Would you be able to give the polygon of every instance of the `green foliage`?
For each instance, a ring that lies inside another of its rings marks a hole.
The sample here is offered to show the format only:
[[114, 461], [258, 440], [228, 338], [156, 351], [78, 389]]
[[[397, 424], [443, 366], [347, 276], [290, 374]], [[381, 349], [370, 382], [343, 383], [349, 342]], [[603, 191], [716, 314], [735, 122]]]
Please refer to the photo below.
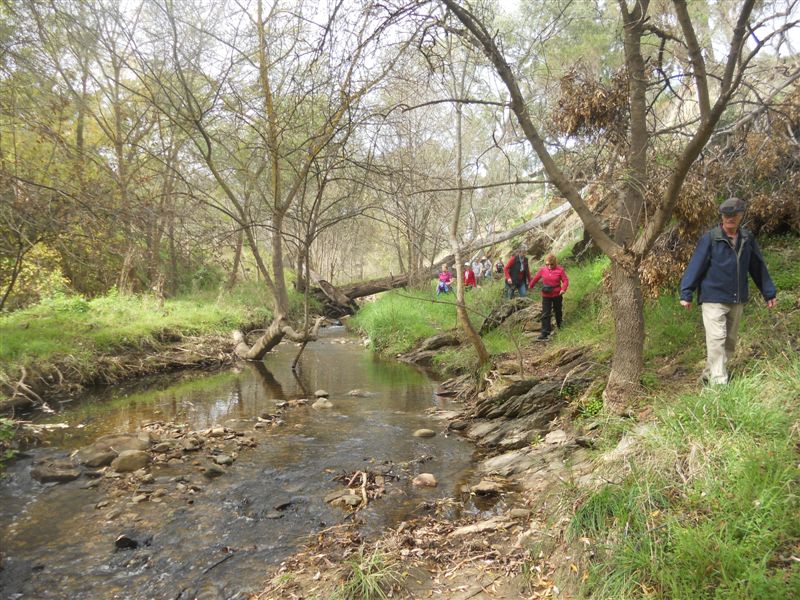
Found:
[[[368, 337], [374, 349], [388, 356], [408, 351], [418, 342], [443, 330], [450, 330], [458, 327], [454, 294], [435, 296], [435, 283], [430, 290], [397, 290], [385, 293], [376, 301], [365, 305], [347, 324]], [[465, 291], [465, 300], [471, 321], [477, 330], [493, 308], [502, 302], [502, 281], [492, 281], [477, 289]], [[474, 352], [470, 349], [463, 349], [457, 352], [444, 351], [437, 361], [443, 369], [458, 370], [467, 364], [471, 369], [475, 363]], [[506, 334], [495, 332], [490, 339], [495, 349], [508, 348], [511, 344]]]
[[575, 265], [565, 265], [569, 278], [570, 282], [567, 294], [565, 296], [565, 301], [569, 300], [574, 303], [580, 303], [588, 297], [594, 295], [601, 286], [606, 272], [610, 265], [610, 260], [605, 256], [600, 256], [592, 261]]
[[607, 346], [613, 336], [613, 323], [610, 317], [610, 299], [603, 293], [602, 284], [605, 273], [609, 265], [608, 259], [603, 255], [592, 261], [575, 265], [568, 263], [564, 265], [570, 281], [568, 290], [564, 297], [564, 318], [565, 326], [550, 343], [551, 347], [583, 345], [584, 346], [594, 346], [598, 349], [597, 360], [603, 360], [607, 351], [600, 349]]
[[88, 312], [91, 308], [89, 302], [82, 296], [78, 294], [71, 295], [59, 290], [51, 294], [46, 295], [39, 304], [43, 311], [51, 311], [55, 313], [61, 313], [80, 314]]
[[608, 484], [592, 495], [579, 507], [571, 521], [568, 531], [569, 538], [575, 539], [581, 536], [593, 537], [605, 534], [612, 529], [624, 530], [628, 535], [640, 536], [648, 529], [648, 515], [666, 506], [666, 499], [661, 487], [646, 479], [634, 476], [621, 484]]
[[645, 329], [647, 333], [645, 341], [645, 360], [666, 356], [675, 356], [689, 349], [691, 350], [690, 360], [700, 359], [704, 354], [704, 336], [702, 326], [698, 327], [697, 319], [694, 313], [688, 313], [680, 304], [676, 295], [672, 294], [659, 297], [645, 302]]
[[435, 301], [435, 296], [424, 291], [416, 290], [395, 290], [382, 295], [378, 301], [365, 305], [347, 324], [368, 336], [372, 347], [381, 352], [391, 355], [410, 350], [418, 340], [434, 335], [441, 329], [447, 330], [456, 326], [455, 306], [451, 303], [453, 295], [440, 296], [441, 301]]
[[361, 551], [347, 563], [348, 572], [344, 582], [336, 595], [337, 600], [365, 600], [384, 599], [388, 598], [387, 593], [391, 586], [400, 581], [400, 575], [396, 565], [385, 555], [376, 550], [368, 557]]
[[602, 396], [603, 386], [593, 386], [583, 397], [578, 404], [577, 409], [577, 413], [579, 417], [588, 419], [600, 414], [604, 406]]
[[[13, 289], [5, 305], [3, 310], [11, 310], [34, 303], [55, 293], [66, 289], [67, 281], [62, 272], [60, 257], [55, 251], [43, 244], [37, 244], [26, 254]], [[10, 282], [11, 274], [15, 261], [15, 257], [6, 255], [0, 250], [0, 289], [3, 293]]]
[[205, 291], [217, 289], [224, 278], [224, 274], [220, 268], [215, 265], [203, 265], [192, 273], [191, 279], [192, 283], [192, 289], [195, 291]]
[[16, 451], [12, 448], [12, 444], [15, 434], [15, 424], [11, 419], [0, 417], [0, 471], [2, 471], [5, 462], [13, 457]]
[[186, 335], [228, 331], [234, 327], [268, 315], [268, 311], [262, 307], [251, 309], [241, 302], [246, 298], [239, 295], [227, 295], [219, 296], [200, 293], [167, 300], [162, 307], [157, 299], [147, 296], [125, 296], [112, 290], [108, 295], [91, 299], [57, 293], [31, 307], [0, 317], [0, 336], [3, 340], [0, 350], [0, 365], [10, 370], [29, 363], [38, 363], [58, 355], [70, 355], [79, 362], [88, 361], [97, 353], [117, 351], [124, 348], [139, 347], [155, 340], [164, 332], [178, 331]]
[[[765, 260], [769, 268], [770, 274], [779, 292], [779, 299], [781, 299], [781, 292], [800, 289], [800, 252], [798, 248], [798, 237], [790, 235], [776, 236], [762, 240]], [[784, 293], [784, 300], [791, 303], [791, 298], [787, 298]]]
[[635, 458], [636, 469], [619, 484], [606, 485], [586, 500], [577, 511], [569, 529], [572, 536], [598, 537], [607, 544], [592, 568], [589, 593], [596, 598], [639, 597], [681, 599], [710, 598], [750, 599], [793, 597], [800, 588], [800, 566], [786, 559], [800, 537], [800, 483], [797, 478], [797, 445], [800, 438], [795, 424], [800, 414], [800, 361], [795, 357], [774, 360], [768, 368], [736, 378], [728, 386], [706, 387], [699, 393], [688, 393], [656, 405], [657, 424], [643, 439], [641, 452]]

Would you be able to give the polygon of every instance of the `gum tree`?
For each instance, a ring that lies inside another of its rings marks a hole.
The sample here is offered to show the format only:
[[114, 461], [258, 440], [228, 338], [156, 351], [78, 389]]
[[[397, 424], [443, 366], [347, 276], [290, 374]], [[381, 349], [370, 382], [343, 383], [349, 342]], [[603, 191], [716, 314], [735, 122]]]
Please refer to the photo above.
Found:
[[[588, 205], [576, 173], [571, 173], [553, 149], [562, 141], [546, 135], [546, 125], [531, 109], [534, 98], [526, 92], [525, 77], [509, 59], [503, 36], [494, 29], [489, 17], [472, 3], [453, 0], [439, 0], [438, 5], [445, 9], [438, 21], [440, 25], [481, 49], [507, 91], [508, 104], [524, 136], [540, 160], [548, 178], [578, 214], [593, 241], [611, 260], [612, 309], [615, 327], [615, 347], [604, 398], [610, 410], [621, 413], [638, 390], [643, 367], [644, 339], [643, 300], [639, 266], [672, 216], [688, 171], [705, 147], [738, 92], [743, 88], [758, 53], [796, 26], [790, 18], [795, 2], [760, 7], [755, 0], [724, 3], [726, 10], [719, 13], [716, 33], [702, 39], [687, 0], [657, 3], [644, 0], [633, 2], [618, 0], [616, 6], [619, 37], [611, 41], [621, 45], [625, 84], [624, 121], [615, 159], [620, 165], [616, 179], [608, 183], [607, 193], [614, 198], [612, 232], [605, 231], [599, 214]], [[669, 162], [667, 182], [652, 206], [646, 206], [646, 194], [655, 186], [656, 160]], [[596, 48], [595, 52], [613, 54], [614, 48]], [[561, 18], [566, 18], [569, 3], [564, 3]], [[671, 143], [658, 145], [667, 136]]]
[[239, 228], [268, 291], [274, 318], [264, 334], [251, 346], [242, 341], [236, 350], [242, 357], [258, 361], [286, 335], [299, 341], [308, 339], [310, 331], [295, 332], [289, 325], [290, 309], [285, 269], [287, 237], [294, 236], [292, 217], [308, 189], [325, 180], [324, 165], [339, 165], [336, 154], [346, 152], [354, 125], [370, 93], [404, 52], [405, 43], [384, 43], [383, 30], [394, 21], [376, 19], [367, 3], [346, 12], [341, 4], [320, 7], [311, 2], [225, 3], [218, 5], [165, 3], [156, 16], [169, 32], [164, 46], [159, 35], [149, 41], [167, 55], [169, 64], [163, 75], [149, 70], [144, 55], [138, 68], [142, 79], [151, 85], [150, 95], [192, 140], [195, 158], [217, 186], [211, 206], [226, 215]]

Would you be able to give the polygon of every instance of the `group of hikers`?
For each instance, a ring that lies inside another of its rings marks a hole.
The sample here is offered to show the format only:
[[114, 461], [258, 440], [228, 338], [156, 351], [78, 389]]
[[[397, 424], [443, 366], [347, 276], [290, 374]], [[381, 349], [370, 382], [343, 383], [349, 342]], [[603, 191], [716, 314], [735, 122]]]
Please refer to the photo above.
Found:
[[[747, 204], [742, 198], [732, 197], [719, 204], [719, 223], [700, 238], [680, 282], [680, 305], [686, 309], [691, 309], [694, 294], [701, 305], [706, 341], [706, 364], [701, 377], [703, 384], [723, 385], [729, 382], [728, 365], [734, 354], [744, 306], [749, 296], [748, 277], [754, 281], [769, 310], [777, 306], [777, 290], [770, 276], [759, 246], [750, 230], [743, 226]], [[484, 255], [479, 262], [477, 273], [473, 263], [465, 264], [465, 286], [477, 287], [477, 279], [503, 275], [505, 282], [505, 297], [511, 299], [516, 292], [521, 297], [541, 281], [542, 316], [540, 340], [548, 339], [552, 331], [551, 316], [555, 315], [556, 327], [562, 328], [562, 298], [569, 284], [565, 270], [557, 264], [556, 256], [550, 253], [545, 257], [544, 266], [531, 276], [527, 258], [522, 250], [516, 250], [505, 263], [499, 260], [495, 265]], [[453, 277], [446, 264], [442, 266], [436, 295], [449, 292]]]
[[[525, 297], [528, 291], [541, 281], [542, 314], [540, 340], [547, 340], [552, 332], [552, 316], [555, 315], [556, 328], [561, 328], [563, 316], [562, 307], [562, 297], [570, 284], [563, 267], [559, 266], [554, 254], [548, 254], [545, 258], [544, 265], [532, 276], [527, 259], [523, 250], [518, 250], [511, 254], [505, 263], [499, 258], [495, 264], [486, 256], [464, 264], [464, 285], [466, 289], [481, 287], [478, 282], [503, 277], [505, 282], [504, 292], [505, 298], [512, 299], [517, 292], [520, 297]], [[443, 264], [439, 274], [436, 295], [452, 292], [453, 275], [448, 265]]]

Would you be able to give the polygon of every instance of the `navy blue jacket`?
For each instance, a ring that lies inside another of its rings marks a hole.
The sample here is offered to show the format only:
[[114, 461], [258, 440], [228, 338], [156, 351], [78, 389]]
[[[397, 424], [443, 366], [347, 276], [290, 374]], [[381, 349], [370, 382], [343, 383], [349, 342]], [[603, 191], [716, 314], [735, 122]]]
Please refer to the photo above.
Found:
[[714, 303], [739, 304], [747, 302], [749, 293], [748, 284], [748, 272], [766, 301], [776, 298], [776, 289], [770, 277], [759, 247], [752, 233], [744, 228], [740, 228], [735, 247], [719, 225], [701, 237], [685, 271], [680, 284], [680, 299], [691, 302], [693, 293], [699, 286], [698, 303]]

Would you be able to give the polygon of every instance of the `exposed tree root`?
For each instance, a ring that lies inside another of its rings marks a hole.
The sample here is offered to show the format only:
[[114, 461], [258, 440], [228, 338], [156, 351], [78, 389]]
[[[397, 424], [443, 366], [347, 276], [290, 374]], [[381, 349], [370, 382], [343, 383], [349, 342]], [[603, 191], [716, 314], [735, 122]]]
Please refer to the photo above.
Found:
[[97, 356], [90, 361], [80, 360], [73, 355], [61, 356], [33, 366], [23, 367], [18, 375], [12, 378], [0, 372], [0, 414], [47, 405], [44, 399], [72, 396], [91, 386], [115, 384], [131, 378], [191, 368], [210, 369], [233, 363], [236, 358], [229, 336], [209, 335], [195, 337], [171, 337], [171, 344], [152, 339], [132, 347], [120, 350], [118, 354]]

